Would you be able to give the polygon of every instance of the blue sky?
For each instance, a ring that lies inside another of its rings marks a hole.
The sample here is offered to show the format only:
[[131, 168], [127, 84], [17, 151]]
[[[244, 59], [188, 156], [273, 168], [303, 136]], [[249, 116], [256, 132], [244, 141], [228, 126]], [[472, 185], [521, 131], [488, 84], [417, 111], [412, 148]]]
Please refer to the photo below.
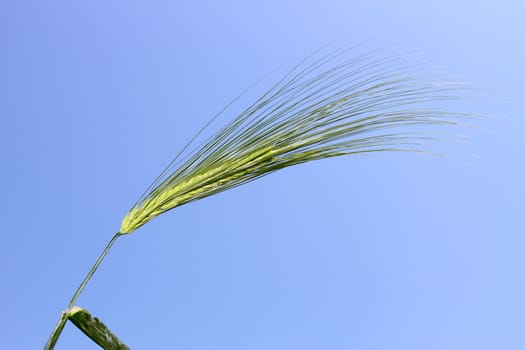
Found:
[[[0, 348], [17, 350], [42, 347], [66, 303], [104, 245], [118, 229], [124, 214], [171, 158], [204, 123], [247, 86], [277, 67], [288, 67], [319, 47], [332, 42], [363, 42], [386, 53], [418, 52], [464, 81], [483, 87], [479, 95], [458, 105], [461, 110], [495, 116], [461, 132], [469, 135], [471, 143], [440, 145], [447, 158], [388, 153], [315, 162], [285, 170], [233, 190], [179, 208], [151, 222], [132, 235], [120, 239], [78, 303], [106, 322], [133, 349], [312, 349], [406, 350], [525, 349], [525, 274], [523, 202], [525, 195], [523, 93], [525, 52], [522, 2], [434, 1], [219, 1], [180, 2], [170, 1], [22, 1], [0, 3], [0, 94], [2, 183], [4, 187], [0, 209], [2, 223]], [[56, 349], [94, 349], [98, 348], [72, 326], [67, 326]]]

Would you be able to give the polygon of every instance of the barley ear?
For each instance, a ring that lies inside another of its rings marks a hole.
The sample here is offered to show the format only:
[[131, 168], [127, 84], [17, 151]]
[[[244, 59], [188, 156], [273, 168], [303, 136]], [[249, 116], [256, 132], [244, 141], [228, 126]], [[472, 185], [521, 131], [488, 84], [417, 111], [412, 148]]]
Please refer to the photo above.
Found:
[[170, 164], [124, 217], [120, 230], [120, 234], [129, 234], [157, 216], [176, 207], [246, 183], [286, 167], [324, 158], [361, 153], [389, 151], [425, 151], [424, 145], [436, 137], [421, 131], [419, 127], [456, 125], [466, 115], [445, 110], [440, 106], [443, 102], [457, 99], [458, 86], [430, 81], [424, 76], [413, 72], [415, 67], [406, 63], [403, 57], [382, 58], [374, 52], [343, 60], [341, 51], [337, 50], [321, 57], [314, 55], [295, 67], [264, 95], [193, 151], [181, 154]]

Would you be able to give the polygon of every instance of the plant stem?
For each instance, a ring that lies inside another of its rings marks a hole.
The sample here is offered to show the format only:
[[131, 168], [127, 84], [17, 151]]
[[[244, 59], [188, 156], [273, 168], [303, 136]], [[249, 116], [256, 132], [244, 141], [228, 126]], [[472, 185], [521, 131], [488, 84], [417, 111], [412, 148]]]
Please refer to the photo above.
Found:
[[89, 281], [92, 277], [103, 260], [118, 237], [122, 235], [119, 231], [113, 237], [106, 246], [89, 271], [74, 294], [69, 303], [66, 311], [63, 311], [59, 320], [56, 326], [50, 336], [43, 350], [50, 350], [54, 349], [54, 347], [68, 319], [71, 309], [75, 304], [78, 298], [86, 286]]
[[68, 310], [75, 305], [76, 301], [95, 272], [105, 257], [116, 240], [122, 234], [118, 231], [113, 237], [106, 246], [84, 279], [80, 285], [71, 299], [68, 305]]

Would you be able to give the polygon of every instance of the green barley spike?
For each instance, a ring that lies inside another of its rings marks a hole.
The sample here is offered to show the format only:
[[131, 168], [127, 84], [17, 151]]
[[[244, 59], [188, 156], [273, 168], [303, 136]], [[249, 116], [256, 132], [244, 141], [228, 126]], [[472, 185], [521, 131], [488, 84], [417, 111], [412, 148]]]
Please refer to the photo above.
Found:
[[129, 234], [155, 217], [178, 206], [203, 198], [245, 183], [282, 168], [314, 160], [350, 154], [391, 150], [406, 150], [421, 151], [421, 144], [429, 138], [409, 132], [411, 128], [421, 125], [454, 124], [459, 114], [423, 107], [444, 100], [453, 99], [452, 93], [455, 87], [429, 82], [416, 74], [411, 74], [411, 67], [404, 65], [400, 57], [378, 58], [375, 53], [365, 54], [349, 60], [336, 63], [342, 52], [336, 51], [320, 58], [311, 57], [296, 67], [263, 96], [211, 137], [207, 142], [178, 162], [174, 160], [143, 196], [126, 215], [121, 224], [120, 234]]

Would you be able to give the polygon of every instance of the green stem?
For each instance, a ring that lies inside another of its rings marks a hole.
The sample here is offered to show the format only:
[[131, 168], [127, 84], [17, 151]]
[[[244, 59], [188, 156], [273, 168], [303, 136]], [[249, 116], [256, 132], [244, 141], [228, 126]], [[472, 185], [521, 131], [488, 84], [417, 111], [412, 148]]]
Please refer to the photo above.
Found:
[[71, 309], [75, 304], [78, 298], [96, 271], [103, 260], [118, 237], [122, 235], [119, 231], [113, 237], [106, 246], [89, 271], [74, 294], [69, 303], [66, 311], [62, 312], [61, 316], [56, 326], [50, 336], [43, 350], [50, 350], [54, 349], [54, 347], [68, 319]]

